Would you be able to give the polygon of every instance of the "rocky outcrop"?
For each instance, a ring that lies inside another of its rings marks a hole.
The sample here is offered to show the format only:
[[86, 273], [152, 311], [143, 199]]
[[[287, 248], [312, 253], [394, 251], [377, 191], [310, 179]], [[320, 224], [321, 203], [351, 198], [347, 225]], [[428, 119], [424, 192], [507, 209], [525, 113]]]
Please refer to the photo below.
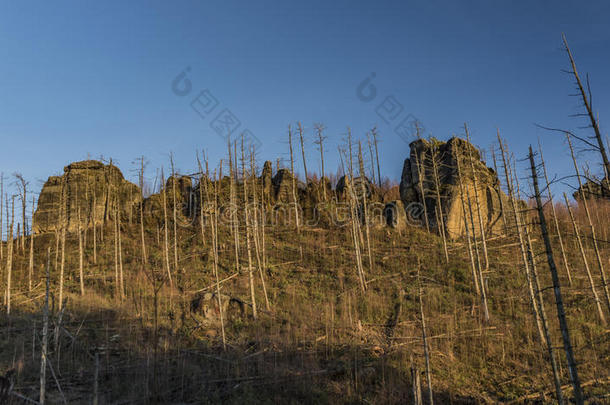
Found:
[[[435, 182], [434, 163], [436, 163], [443, 219], [448, 237], [457, 238], [465, 234], [464, 207], [470, 224], [468, 200], [470, 201], [475, 218], [474, 222], [475, 230], [479, 230], [476, 202], [477, 198], [486, 234], [502, 233], [502, 207], [508, 207], [508, 199], [500, 189], [497, 174], [483, 162], [477, 148], [463, 139], [453, 137], [447, 142], [419, 139], [410, 144], [410, 156], [404, 162], [400, 186], [401, 199], [405, 206], [411, 203], [423, 203], [426, 209], [428, 222], [432, 227], [438, 229], [440, 221], [436, 217], [437, 198]], [[458, 159], [459, 159], [464, 189], [463, 200], [460, 191], [460, 183], [458, 173]], [[477, 185], [475, 190], [475, 178]]]
[[576, 200], [580, 200], [582, 197], [581, 191], [583, 193], [586, 199], [605, 199], [610, 200], [610, 178], [605, 178], [600, 181], [589, 180], [582, 185], [582, 189], [580, 188], [572, 195]]
[[[81, 226], [86, 227], [103, 222], [113, 215], [113, 203], [118, 200], [118, 206], [122, 216], [126, 217], [133, 214], [135, 205], [140, 201], [140, 190], [136, 185], [125, 180], [120, 170], [112, 164], [106, 165], [96, 160], [87, 160], [73, 163], [65, 167], [63, 176], [51, 176], [45, 183], [39, 196], [37, 208], [34, 215], [34, 233], [41, 233], [54, 231], [61, 228], [61, 216], [65, 217], [68, 231], [72, 232], [78, 230], [79, 224], [79, 217]], [[65, 214], [60, 213], [61, 201], [65, 203]]]

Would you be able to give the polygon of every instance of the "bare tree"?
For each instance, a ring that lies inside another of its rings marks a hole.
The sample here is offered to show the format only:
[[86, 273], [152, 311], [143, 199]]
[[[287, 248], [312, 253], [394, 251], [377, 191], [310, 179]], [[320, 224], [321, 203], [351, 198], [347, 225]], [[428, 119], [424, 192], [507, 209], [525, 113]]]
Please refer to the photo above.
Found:
[[27, 234], [26, 217], [27, 195], [27, 189], [28, 183], [20, 173], [13, 173], [16, 180], [16, 185], [18, 190], [18, 194], [21, 202], [22, 210], [22, 221], [21, 223], [22, 233], [19, 237], [20, 243], [20, 249], [23, 253], [25, 246], [26, 232]]
[[[32, 286], [32, 282], [34, 263], [34, 230], [33, 232], [34, 226], [34, 215], [33, 215], [35, 208], [35, 199], [33, 196], [32, 201], [32, 230], [30, 233], [30, 242], [29, 259], [28, 282], [28, 292], [31, 292]], [[1, 224], [1, 219], [0, 222]], [[1, 236], [0, 239], [1, 241]]]
[[244, 206], [244, 214], [245, 230], [246, 246], [248, 262], [248, 272], [253, 314], [253, 318], [257, 319], [257, 307], [256, 303], [254, 281], [252, 263], [251, 251], [250, 236], [251, 234], [249, 217], [248, 202], [247, 177], [245, 162], [244, 139], [242, 134], [241, 143], [241, 153], [242, 175], [243, 186]]
[[294, 170], [294, 162], [292, 142], [292, 130], [290, 124], [288, 127], [289, 145], [291, 166], [292, 188], [292, 193], [294, 208], [295, 217], [295, 221], [297, 232], [300, 232], [300, 225], [298, 204], [297, 195], [296, 174]]
[[568, 142], [569, 147], [579, 185], [579, 191], [582, 203], [585, 209], [586, 217], [587, 218], [591, 234], [591, 238], [596, 256], [604, 293], [605, 301], [608, 310], [610, 311], [610, 295], [603, 265], [596, 235], [595, 229], [593, 225], [587, 201], [587, 196], [584, 190], [578, 166], [569, 134], [566, 134], [566, 138]]
[[561, 252], [564, 265], [566, 269], [569, 285], [571, 285], [572, 281], [570, 269], [566, 254], [562, 236], [554, 203], [549, 180], [544, 159], [541, 145], [540, 144], [538, 149], [543, 170], [544, 178], [546, 183], [546, 187], [548, 192], [548, 200], [551, 207], [555, 228], [557, 234]]
[[440, 180], [438, 168], [438, 151], [436, 147], [433, 142], [431, 153], [431, 157], [433, 172], [435, 187], [436, 201], [437, 223], [437, 227], [440, 234], [442, 238], [444, 253], [446, 263], [450, 262], [449, 261], [444, 216], [442, 206], [440, 190]]
[[540, 227], [545, 247], [547, 260], [551, 274], [557, 310], [557, 314], [559, 322], [571, 380], [574, 391], [574, 399], [577, 405], [584, 404], [582, 392], [569, 332], [561, 291], [557, 268], [555, 264], [552, 246], [549, 237], [547, 224], [542, 202], [541, 195], [538, 184], [538, 180], [532, 147], [530, 145], [529, 150], [529, 157], [537, 210], [540, 223]]
[[373, 142], [375, 150], [376, 158], [377, 168], [378, 186], [381, 187], [380, 168], [379, 158], [378, 149], [378, 138], [377, 127], [373, 127], [371, 130], [371, 134], [373, 138]]
[[[489, 262], [486, 239], [485, 228], [481, 212], [479, 197], [477, 175], [475, 168], [474, 162], [474, 158], [471, 151], [470, 144], [468, 148], [469, 157], [473, 178], [473, 182], [475, 201], [480, 230], [480, 235], [482, 240], [482, 244], [483, 252], [485, 260], [485, 269], [488, 270], [489, 268]], [[468, 129], [466, 124], [464, 124], [464, 127], [468, 142], [470, 143], [470, 138]]]
[[594, 280], [591, 273], [587, 258], [585, 252], [584, 246], [580, 235], [580, 231], [571, 208], [566, 194], [564, 193], [565, 204], [569, 214], [573, 227], [574, 232], [586, 272], [587, 276], [594, 299], [600, 320], [604, 326], [607, 324], [605, 316], [602, 307], [600, 299], [596, 290]]
[[326, 192], [325, 173], [324, 150], [324, 144], [323, 146], [324, 141], [327, 137], [322, 134], [325, 128], [323, 124], [317, 123], [313, 125], [316, 132], [317, 138], [315, 142], [318, 146], [320, 152], [321, 170], [321, 182], [323, 190], [323, 200], [326, 201], [327, 199]]
[[[587, 116], [590, 122], [590, 126], [594, 129], [595, 137], [597, 144], [597, 149], [598, 149], [602, 159], [606, 178], [610, 175], [610, 161], [607, 154], [599, 126], [599, 122], [594, 113], [592, 106], [591, 95], [591, 91], [587, 75], [587, 91], [584, 87], [577, 70], [574, 58], [568, 45], [566, 37], [562, 33], [562, 39], [571, 64], [572, 71], [568, 72], [573, 75], [577, 85], [579, 93], [585, 109], [585, 114], [578, 114], [581, 116]], [[595, 146], [588, 142], [586, 143], [591, 146]]]
[[422, 330], [422, 341], [424, 352], [426, 367], [426, 372], [428, 385], [429, 399], [429, 404], [432, 405], [433, 403], [433, 395], [431, 378], [430, 361], [430, 357], [428, 343], [427, 338], [425, 318], [424, 314], [423, 297], [423, 289], [420, 277], [420, 268], [421, 266], [418, 262], [418, 274], [417, 272], [419, 306], [420, 312], [420, 318]]
[[46, 368], [47, 358], [48, 338], [49, 304], [50, 274], [50, 246], [47, 250], [46, 279], [46, 287], [45, 300], [43, 308], [43, 327], [41, 339], [41, 356], [40, 379], [40, 388], [39, 403], [44, 405], [45, 401], [46, 385]]
[[167, 273], [169, 282], [171, 287], [173, 287], [173, 283], [171, 273], [169, 259], [169, 241], [168, 232], [167, 209], [167, 188], [165, 182], [162, 167], [161, 171], [162, 197], [163, 210], [164, 222], [164, 255], [166, 271]]
[[[13, 233], [14, 225], [14, 203], [15, 197], [13, 194], [12, 198], [11, 211], [11, 221], [8, 227], [7, 246], [7, 258], [6, 269], [7, 275], [6, 298], [6, 309], [8, 315], [11, 311], [11, 288], [13, 259], [14, 245], [14, 237]], [[8, 198], [7, 200], [7, 216], [8, 214]]]
[[307, 185], [309, 179], [308, 174], [306, 162], [305, 152], [304, 139], [304, 130], [301, 122], [298, 122], [297, 125], [300, 141], [300, 143], [302, 155], [304, 170], [305, 178], [305, 182]]

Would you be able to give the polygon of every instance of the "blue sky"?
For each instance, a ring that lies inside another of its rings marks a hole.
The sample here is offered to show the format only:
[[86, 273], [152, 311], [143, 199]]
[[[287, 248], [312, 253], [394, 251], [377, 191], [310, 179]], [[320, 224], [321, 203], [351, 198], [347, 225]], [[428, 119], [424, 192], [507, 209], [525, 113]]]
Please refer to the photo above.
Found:
[[[450, 1], [436, 2], [376, 1], [271, 1], [207, 1], [3, 2], [0, 7], [0, 170], [7, 176], [16, 171], [22, 172], [36, 190], [49, 175], [60, 173], [68, 162], [101, 156], [114, 158], [127, 177], [134, 177], [132, 161], [141, 154], [149, 159], [148, 178], [155, 176], [155, 168], [168, 165], [168, 153], [173, 151], [180, 171], [191, 172], [196, 168], [195, 150], [206, 149], [213, 163], [225, 156], [226, 142], [210, 127], [214, 117], [227, 108], [241, 123], [237, 131], [248, 129], [262, 142], [259, 160], [287, 158], [287, 124], [302, 120], [308, 133], [309, 170], [318, 168], [317, 152], [313, 144], [313, 122], [323, 122], [327, 128], [328, 171], [336, 172], [338, 163], [336, 150], [350, 125], [355, 138], [362, 138], [374, 124], [379, 128], [382, 174], [398, 181], [409, 146], [394, 130], [403, 117], [416, 117], [431, 135], [443, 139], [463, 132], [462, 125], [468, 121], [475, 144], [489, 150], [498, 127], [517, 157], [525, 156], [528, 144], [541, 139], [551, 174], [566, 175], [571, 169], [563, 139], [534, 127], [534, 123], [576, 130], [583, 122], [568, 115], [579, 112], [578, 100], [567, 95], [573, 92], [571, 79], [560, 71], [569, 65], [561, 46], [561, 32], [567, 35], [581, 72], [590, 74], [595, 106], [604, 129], [610, 103], [610, 55], [609, 2]], [[191, 101], [206, 89], [218, 106], [203, 118], [191, 108]], [[375, 111], [387, 97], [400, 104], [398, 117], [388, 125]], [[172, 80], [187, 67], [192, 89], [186, 97], [172, 92]], [[357, 86], [374, 71], [375, 100], [364, 102], [357, 97]], [[588, 155], [588, 163], [597, 169], [599, 162], [596, 156]]]

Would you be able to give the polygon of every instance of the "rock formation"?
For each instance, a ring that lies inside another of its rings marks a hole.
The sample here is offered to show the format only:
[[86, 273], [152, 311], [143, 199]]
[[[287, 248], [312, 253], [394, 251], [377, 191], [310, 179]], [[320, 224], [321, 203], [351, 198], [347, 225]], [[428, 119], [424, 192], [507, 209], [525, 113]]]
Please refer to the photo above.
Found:
[[[65, 167], [63, 176], [51, 176], [45, 183], [40, 194], [36, 211], [34, 215], [34, 233], [42, 233], [58, 230], [61, 226], [61, 218], [65, 217], [68, 231], [72, 232], [78, 230], [79, 218], [82, 226], [87, 227], [94, 223], [98, 224], [103, 222], [113, 215], [112, 211], [114, 202], [118, 200], [118, 204], [121, 215], [127, 217], [133, 215], [136, 203], [140, 201], [140, 190], [136, 185], [125, 180], [120, 170], [112, 164], [106, 165], [96, 160], [87, 160], [73, 163]], [[61, 201], [65, 201], [65, 214], [61, 214]]]
[[[448, 238], [457, 238], [465, 233], [463, 213], [465, 208], [469, 225], [471, 224], [468, 199], [472, 208], [475, 230], [480, 230], [476, 202], [477, 196], [484, 227], [487, 234], [502, 233], [502, 207], [508, 207], [508, 200], [505, 194], [501, 191], [497, 174], [482, 161], [479, 151], [470, 143], [454, 136], [447, 142], [419, 139], [410, 144], [410, 155], [404, 163], [400, 186], [401, 199], [406, 207], [410, 203], [424, 203], [426, 208], [428, 223], [437, 230], [440, 222], [436, 217], [437, 198], [434, 166], [436, 165], [442, 213]], [[460, 190], [460, 183], [458, 173], [458, 159], [459, 159], [464, 189], [463, 200]]]
[[[610, 200], [610, 178], [605, 178], [600, 181], [596, 181], [590, 180], [586, 181], [582, 186], [582, 191], [584, 194], [586, 199], [606, 199]], [[581, 200], [581, 189], [579, 188], [574, 194], [573, 192], [573, 197], [577, 200]]]

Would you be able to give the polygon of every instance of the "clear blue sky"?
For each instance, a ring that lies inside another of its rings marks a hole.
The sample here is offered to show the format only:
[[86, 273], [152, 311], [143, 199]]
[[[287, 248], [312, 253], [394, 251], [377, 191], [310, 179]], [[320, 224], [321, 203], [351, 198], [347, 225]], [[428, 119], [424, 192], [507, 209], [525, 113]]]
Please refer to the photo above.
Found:
[[[495, 1], [408, 2], [404, 1], [223, 1], [2, 2], [0, 8], [0, 169], [6, 176], [17, 170], [23, 173], [35, 189], [69, 162], [102, 155], [113, 158], [129, 178], [133, 159], [144, 154], [150, 161], [148, 176], [154, 176], [154, 169], [168, 164], [167, 154], [172, 150], [183, 173], [195, 170], [195, 149], [206, 149], [213, 162], [225, 155], [226, 143], [209, 125], [217, 114], [226, 107], [242, 122], [238, 130], [249, 129], [262, 143], [259, 159], [287, 158], [286, 128], [289, 123], [302, 119], [312, 140], [312, 123], [321, 121], [327, 126], [329, 171], [337, 171], [336, 149], [349, 124], [356, 139], [377, 124], [382, 141], [380, 150], [383, 175], [398, 180], [409, 147], [376, 112], [377, 106], [390, 95], [404, 108], [398, 119], [411, 114], [422, 122], [428, 133], [443, 139], [460, 132], [464, 121], [470, 125], [474, 142], [486, 150], [494, 140], [497, 126], [519, 158], [525, 155], [527, 146], [541, 138], [552, 173], [567, 174], [570, 168], [565, 146], [559, 137], [536, 128], [535, 123], [575, 130], [583, 122], [567, 116], [579, 112], [577, 99], [567, 96], [573, 90], [570, 78], [559, 70], [569, 66], [561, 45], [561, 33], [565, 31], [582, 73], [589, 72], [602, 128], [610, 117], [610, 30], [608, 26], [610, 7], [607, 2]], [[204, 119], [189, 104], [205, 88], [218, 100], [218, 106]], [[372, 102], [362, 102], [356, 95], [357, 86], [374, 71], [377, 96]], [[172, 93], [172, 80], [188, 66], [192, 90], [186, 97]], [[317, 169], [317, 153], [309, 142], [310, 169]], [[590, 164], [599, 167], [597, 157], [591, 156]]]

